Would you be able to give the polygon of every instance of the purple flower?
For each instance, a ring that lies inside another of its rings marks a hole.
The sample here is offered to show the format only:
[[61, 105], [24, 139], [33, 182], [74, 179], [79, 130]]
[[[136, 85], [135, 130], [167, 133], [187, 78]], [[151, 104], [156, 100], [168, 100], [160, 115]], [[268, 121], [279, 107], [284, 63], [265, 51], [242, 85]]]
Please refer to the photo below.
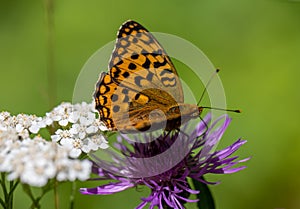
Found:
[[[127, 134], [118, 137], [118, 142], [115, 146], [116, 150], [111, 149], [105, 150], [111, 157], [110, 161], [101, 159], [96, 156], [91, 156], [94, 160], [93, 172], [99, 175], [101, 180], [108, 179], [116, 181], [93, 188], [81, 188], [81, 194], [91, 194], [104, 195], [116, 193], [139, 185], [145, 185], [151, 189], [151, 194], [145, 198], [141, 198], [142, 202], [136, 207], [139, 209], [149, 204], [151, 209], [156, 206], [160, 209], [167, 208], [184, 208], [183, 204], [187, 202], [197, 202], [197, 199], [189, 199], [189, 194], [197, 194], [201, 191], [194, 190], [190, 187], [187, 179], [192, 178], [206, 184], [215, 184], [218, 182], [208, 182], [203, 179], [203, 176], [208, 173], [219, 174], [233, 173], [242, 170], [246, 166], [234, 167], [234, 166], [249, 159], [237, 160], [238, 156], [229, 157], [247, 141], [239, 139], [227, 148], [219, 151], [213, 151], [225, 131], [231, 120], [226, 115], [219, 118], [208, 128], [205, 124], [209, 124], [212, 116], [208, 115], [204, 120], [197, 125], [195, 129], [189, 132], [186, 124], [180, 131], [169, 132], [157, 137], [153, 136], [152, 133], [136, 135], [130, 138]], [[225, 121], [217, 127], [221, 120]]]

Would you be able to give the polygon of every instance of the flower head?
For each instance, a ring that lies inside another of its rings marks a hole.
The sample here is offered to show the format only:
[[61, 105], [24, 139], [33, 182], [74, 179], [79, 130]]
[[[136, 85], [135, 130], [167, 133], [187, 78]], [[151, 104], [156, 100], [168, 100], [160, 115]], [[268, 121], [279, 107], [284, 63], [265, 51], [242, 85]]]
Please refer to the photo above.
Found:
[[[102, 195], [115, 193], [139, 185], [145, 185], [151, 189], [151, 193], [147, 198], [142, 198], [142, 203], [136, 208], [142, 208], [148, 204], [153, 208], [156, 206], [161, 209], [166, 207], [173, 208], [184, 208], [183, 204], [187, 202], [194, 202], [199, 200], [189, 199], [189, 194], [196, 194], [201, 192], [190, 188], [187, 178], [191, 178], [207, 184], [215, 184], [215, 182], [208, 182], [203, 179], [203, 175], [210, 173], [217, 174], [233, 173], [245, 168], [245, 166], [233, 167], [240, 162], [246, 161], [247, 159], [238, 161], [236, 157], [229, 157], [242, 145], [247, 141], [239, 139], [230, 146], [222, 150], [213, 152], [213, 149], [219, 141], [231, 120], [226, 116], [218, 119], [208, 130], [205, 124], [209, 124], [211, 118], [209, 114], [196, 128], [192, 133], [185, 133], [186, 128], [178, 132], [164, 134], [153, 141], [151, 134], [143, 134], [143, 143], [136, 142], [137, 138], [133, 142], [127, 135], [119, 136], [118, 142], [115, 146], [119, 152], [110, 151], [112, 157], [112, 161], [103, 160], [94, 156], [93, 172], [97, 174], [102, 178], [115, 180], [115, 182], [93, 188], [82, 188], [80, 193], [87, 194], [95, 194]], [[220, 126], [216, 128], [217, 124], [224, 117], [224, 123]]]
[[100, 149], [104, 149], [108, 148], [108, 143], [103, 135], [103, 131], [107, 130], [104, 125], [95, 117], [95, 111], [93, 103], [88, 104], [84, 102], [72, 105], [69, 103], [63, 103], [55, 108], [50, 112], [46, 114], [45, 120], [48, 126], [58, 123], [60, 126], [51, 137], [52, 141], [58, 142], [61, 145], [70, 150], [70, 156], [74, 158], [78, 157], [83, 153], [87, 153]]
[[[13, 116], [8, 112], [0, 112], [0, 172], [6, 173], [9, 181], [20, 179], [20, 183], [25, 183], [34, 186], [42, 186], [46, 185], [48, 181], [55, 178], [59, 181], [64, 181], [85, 180], [89, 178], [92, 164], [88, 159], [83, 160], [77, 159], [83, 152], [87, 153], [99, 149], [104, 149], [108, 148], [108, 144], [103, 133], [103, 128], [95, 116], [93, 104], [90, 104], [84, 103], [73, 105], [69, 103], [63, 103], [52, 110], [43, 117], [39, 117], [34, 115], [20, 114]], [[40, 135], [43, 128], [49, 132], [52, 141], [48, 141]]]
[[19, 178], [22, 183], [40, 187], [46, 185], [49, 180], [55, 178], [59, 181], [73, 181], [76, 179], [85, 180], [89, 178], [92, 164], [87, 160], [81, 160], [70, 158], [69, 150], [61, 146], [55, 142], [50, 142], [36, 135], [33, 139], [29, 138], [20, 138], [20, 135], [16, 132], [14, 128], [8, 127], [5, 131], [0, 131], [0, 172], [4, 172], [8, 174], [7, 179], [11, 181]]

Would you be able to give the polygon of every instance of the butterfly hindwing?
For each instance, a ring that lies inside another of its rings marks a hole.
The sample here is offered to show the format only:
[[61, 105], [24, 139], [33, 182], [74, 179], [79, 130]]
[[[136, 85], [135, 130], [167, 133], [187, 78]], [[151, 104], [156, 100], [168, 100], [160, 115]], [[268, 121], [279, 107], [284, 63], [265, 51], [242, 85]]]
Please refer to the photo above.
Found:
[[[97, 84], [96, 90], [94, 95], [96, 104], [96, 108], [99, 112], [101, 120], [102, 120], [109, 130], [115, 131], [118, 130], [134, 131], [134, 129], [147, 129], [151, 124], [149, 120], [149, 113], [156, 109], [161, 109], [171, 104], [176, 104], [176, 102], [167, 92], [156, 89], [146, 89], [140, 92], [127, 87], [128, 86], [118, 85], [112, 81], [112, 79], [108, 73], [102, 73], [99, 80]], [[157, 120], [161, 120], [160, 114], [157, 118]], [[152, 118], [155, 122], [156, 119]]]

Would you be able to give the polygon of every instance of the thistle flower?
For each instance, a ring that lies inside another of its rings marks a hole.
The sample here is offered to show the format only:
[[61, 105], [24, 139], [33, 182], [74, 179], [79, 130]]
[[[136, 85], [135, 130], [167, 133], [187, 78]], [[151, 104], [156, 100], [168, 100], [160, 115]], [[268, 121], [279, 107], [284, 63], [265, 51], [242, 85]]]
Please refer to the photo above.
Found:
[[[246, 166], [232, 167], [249, 159], [237, 160], [238, 156], [230, 157], [239, 147], [243, 145], [246, 141], [239, 139], [228, 147], [222, 150], [213, 152], [213, 149], [219, 141], [231, 120], [226, 116], [221, 117], [216, 121], [207, 129], [205, 124], [209, 124], [211, 117], [209, 114], [190, 134], [186, 133], [187, 127], [184, 127], [180, 132], [166, 133], [154, 140], [151, 134], [143, 134], [142, 137], [135, 136], [134, 140], [124, 135], [118, 137], [118, 142], [115, 146], [118, 152], [111, 150], [105, 150], [112, 156], [111, 161], [104, 160], [94, 155], [90, 155], [94, 158], [93, 172], [99, 175], [101, 179], [110, 179], [116, 181], [93, 188], [82, 188], [80, 193], [92, 195], [104, 195], [116, 193], [139, 185], [145, 185], [151, 189], [151, 194], [145, 198], [141, 198], [142, 202], [136, 207], [137, 209], [144, 208], [148, 203], [152, 209], [156, 206], [161, 209], [166, 208], [184, 208], [183, 204], [187, 202], [195, 202], [199, 200], [195, 199], [189, 199], [189, 194], [196, 194], [200, 192], [191, 188], [188, 182], [189, 177], [206, 184], [215, 184], [218, 182], [208, 182], [203, 179], [204, 175], [209, 173], [216, 174], [224, 174], [237, 172], [245, 168]], [[224, 122], [220, 127], [215, 126], [224, 118]], [[142, 138], [144, 142], [136, 142]]]

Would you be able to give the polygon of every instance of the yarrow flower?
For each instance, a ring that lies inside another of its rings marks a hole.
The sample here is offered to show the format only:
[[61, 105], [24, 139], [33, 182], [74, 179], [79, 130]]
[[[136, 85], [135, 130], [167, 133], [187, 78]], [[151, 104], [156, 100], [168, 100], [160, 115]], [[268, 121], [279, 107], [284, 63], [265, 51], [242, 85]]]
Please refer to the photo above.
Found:
[[[245, 166], [236, 167], [234, 166], [249, 159], [237, 160], [237, 156], [229, 157], [247, 141], [239, 139], [231, 145], [226, 148], [219, 151], [213, 151], [214, 146], [218, 143], [230, 122], [229, 116], [225, 116], [218, 119], [207, 129], [205, 124], [209, 124], [212, 116], [208, 115], [191, 133], [185, 133], [187, 129], [185, 126], [180, 132], [166, 133], [153, 141], [151, 134], [143, 134], [132, 139], [125, 135], [119, 136], [115, 148], [118, 152], [111, 150], [106, 150], [112, 157], [111, 161], [105, 160], [93, 155], [93, 173], [99, 175], [101, 179], [106, 180], [110, 179], [115, 181], [110, 183], [93, 188], [81, 188], [81, 194], [98, 195], [107, 195], [122, 191], [140, 185], [145, 185], [151, 189], [151, 193], [148, 197], [140, 199], [143, 201], [135, 208], [139, 209], [143, 208], [149, 203], [151, 208], [158, 207], [159, 209], [168, 208], [184, 208], [185, 202], [195, 202], [199, 200], [189, 199], [189, 194], [197, 194], [202, 191], [192, 190], [188, 182], [188, 178], [207, 184], [215, 184], [218, 182], [208, 182], [202, 177], [206, 174], [225, 174], [237, 172], [245, 168]], [[224, 123], [217, 128], [217, 124], [224, 118]], [[140, 136], [143, 140], [143, 143], [137, 141]]]
[[109, 147], [108, 143], [102, 133], [108, 129], [95, 117], [94, 103], [88, 104], [84, 102], [80, 104], [71, 105], [70, 103], [63, 103], [55, 108], [51, 112], [46, 114], [46, 120], [48, 125], [52, 125], [56, 122], [61, 126], [51, 137], [52, 140], [71, 150], [70, 155], [75, 158], [80, 156], [82, 152], [87, 153], [91, 151], [95, 151], [99, 149], [105, 149]]
[[33, 139], [29, 138], [20, 138], [16, 130], [8, 126], [5, 130], [0, 131], [0, 172], [4, 172], [8, 174], [7, 179], [11, 181], [19, 178], [22, 183], [30, 184], [28, 185], [41, 187], [47, 184], [48, 180], [55, 178], [59, 181], [74, 181], [75, 179], [84, 180], [89, 179], [92, 163], [87, 160], [83, 160], [73, 159], [69, 157], [69, 151], [55, 142], [50, 142], [36, 135]]
[[74, 117], [74, 115], [72, 111], [73, 107], [71, 103], [65, 102], [63, 102], [52, 110], [51, 112], [47, 113], [46, 114], [45, 120], [47, 125], [50, 125], [56, 122], [61, 126], [67, 126], [69, 122], [71, 123], [75, 123], [76, 121], [76, 117]]
[[[90, 177], [92, 163], [88, 160], [83, 160], [77, 159], [83, 152], [86, 153], [100, 149], [106, 149], [109, 147], [105, 137], [102, 132], [108, 129], [96, 118], [93, 104], [82, 103], [73, 105], [69, 103], [63, 103], [52, 110], [43, 117], [39, 117], [34, 115], [20, 114], [13, 116], [8, 112], [0, 112], [0, 172], [6, 173], [9, 182], [19, 178], [21, 183], [40, 187], [46, 185], [49, 180], [55, 178], [59, 181], [73, 181], [77, 179], [84, 181]], [[44, 128], [48, 130], [51, 140], [47, 140], [40, 135], [40, 130]]]
[[37, 134], [41, 128], [45, 128], [47, 126], [46, 125], [42, 117], [39, 117], [35, 115], [19, 114], [15, 116], [11, 116], [9, 112], [1, 112], [0, 115], [0, 125], [3, 127], [13, 127], [19, 135], [24, 137], [28, 136], [32, 133], [33, 134]]

